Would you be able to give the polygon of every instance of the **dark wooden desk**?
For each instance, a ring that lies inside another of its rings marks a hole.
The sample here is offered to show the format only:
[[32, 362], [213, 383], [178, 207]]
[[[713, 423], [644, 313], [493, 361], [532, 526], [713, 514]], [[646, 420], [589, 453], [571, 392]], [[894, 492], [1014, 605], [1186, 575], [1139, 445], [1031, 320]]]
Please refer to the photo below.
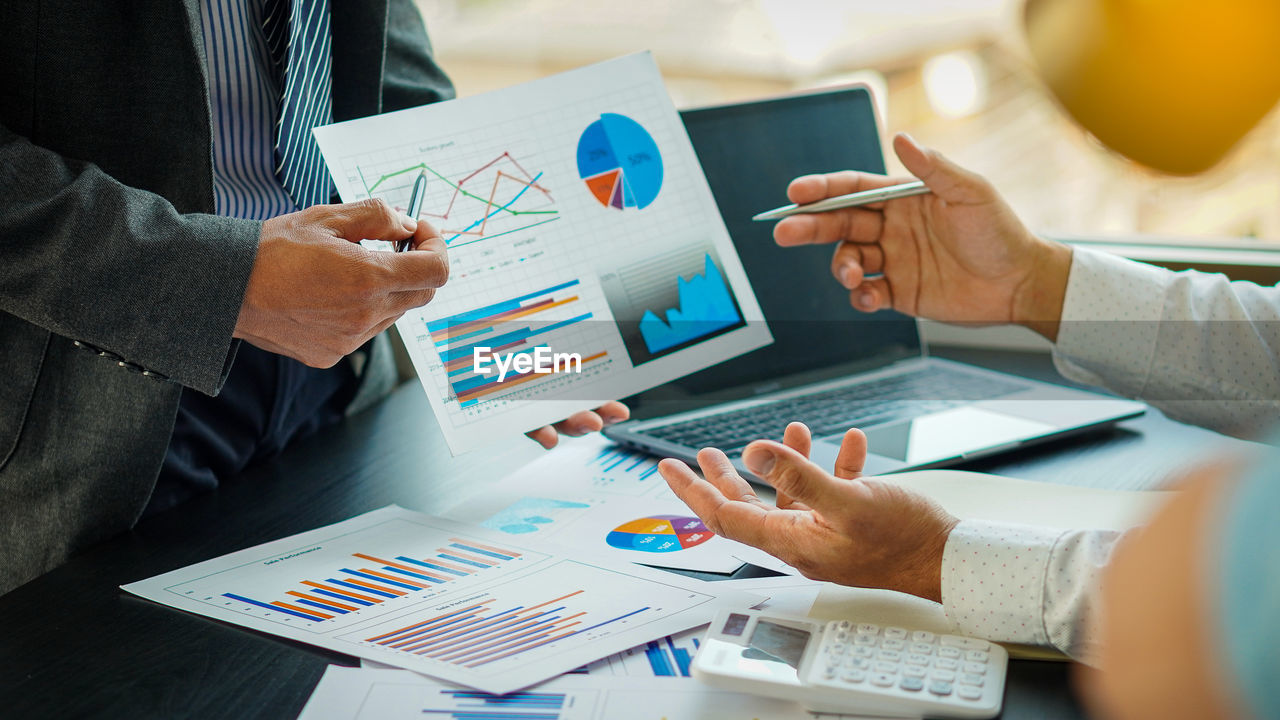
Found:
[[[289, 718], [297, 715], [328, 663], [355, 664], [352, 658], [193, 616], [127, 596], [117, 586], [257, 544], [335, 522], [392, 503], [430, 513], [439, 511], [539, 455], [532, 442], [505, 443], [450, 459], [421, 389], [414, 383], [402, 387], [385, 403], [300, 443], [279, 458], [210, 494], [140, 523], [136, 529], [91, 550], [0, 599], [0, 718], [104, 717]], [[965, 467], [1030, 479], [1120, 488], [1149, 486], [1166, 471], [1223, 442], [1218, 435], [1177, 424], [1154, 412], [1118, 428], [972, 464]], [[1010, 668], [1004, 718], [1081, 718], [1065, 664], [1015, 661]], [[1042, 378], [1056, 377], [1046, 356], [957, 350], [938, 354]]]

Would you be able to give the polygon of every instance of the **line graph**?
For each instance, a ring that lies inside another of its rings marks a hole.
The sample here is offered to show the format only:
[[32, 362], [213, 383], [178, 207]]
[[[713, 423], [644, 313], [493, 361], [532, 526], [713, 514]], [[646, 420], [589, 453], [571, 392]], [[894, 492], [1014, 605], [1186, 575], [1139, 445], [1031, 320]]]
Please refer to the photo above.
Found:
[[[397, 179], [414, 177], [411, 173], [425, 171], [434, 178], [434, 185], [445, 189], [436, 193], [429, 179], [428, 196], [437, 203], [435, 212], [425, 210], [416, 218], [442, 222], [440, 231], [448, 247], [458, 247], [542, 225], [558, 219], [559, 210], [546, 207], [555, 203], [551, 191], [539, 182], [545, 173], [530, 174], [508, 150], [503, 152], [455, 181], [424, 161], [383, 173], [370, 183], [362, 166], [356, 165], [357, 173], [368, 197], [382, 196], [389, 201], [398, 196], [406, 197], [412, 182], [395, 185]], [[530, 222], [514, 227], [491, 228], [491, 221], [500, 218], [524, 218]], [[547, 205], [513, 207], [532, 190], [534, 196]], [[500, 199], [508, 188], [516, 193], [507, 200]], [[406, 205], [392, 202], [401, 211]], [[492, 181], [485, 184], [491, 170]]]

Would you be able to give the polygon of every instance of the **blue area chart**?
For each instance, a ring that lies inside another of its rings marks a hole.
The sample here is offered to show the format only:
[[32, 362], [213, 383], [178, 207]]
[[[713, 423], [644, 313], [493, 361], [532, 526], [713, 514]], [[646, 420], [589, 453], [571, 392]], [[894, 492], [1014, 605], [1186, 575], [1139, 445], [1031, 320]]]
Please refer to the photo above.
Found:
[[661, 155], [655, 142], [645, 128], [627, 116], [605, 112], [582, 132], [577, 149], [577, 163], [580, 176], [592, 194], [602, 206], [619, 210], [626, 208], [644, 209], [655, 201], [662, 186], [664, 173]]
[[704, 273], [687, 279], [678, 276], [677, 281], [679, 307], [665, 311], [665, 318], [661, 318], [650, 309], [645, 312], [639, 323], [639, 332], [648, 351], [655, 354], [735, 325], [741, 322], [741, 317], [725, 279], [708, 253], [704, 260]]

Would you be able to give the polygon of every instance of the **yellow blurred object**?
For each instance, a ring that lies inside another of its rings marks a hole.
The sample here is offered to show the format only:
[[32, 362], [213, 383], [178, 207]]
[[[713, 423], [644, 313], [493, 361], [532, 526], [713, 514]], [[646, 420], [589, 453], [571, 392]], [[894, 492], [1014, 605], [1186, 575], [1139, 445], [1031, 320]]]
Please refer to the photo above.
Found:
[[1029, 45], [1045, 81], [1068, 112], [1104, 144], [1136, 161], [1157, 170], [1182, 175], [1202, 172], [1216, 163], [1280, 100], [1280, 0], [1028, 0], [1024, 11]]

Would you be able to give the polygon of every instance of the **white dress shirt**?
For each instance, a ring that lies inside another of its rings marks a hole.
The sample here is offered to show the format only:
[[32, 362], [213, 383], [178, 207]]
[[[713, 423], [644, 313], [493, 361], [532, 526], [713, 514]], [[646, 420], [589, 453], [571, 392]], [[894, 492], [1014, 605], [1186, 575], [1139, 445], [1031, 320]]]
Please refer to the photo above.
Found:
[[[1227, 280], [1224, 276], [1190, 271], [1176, 273], [1103, 253], [1076, 248], [1073, 257], [1054, 357], [1058, 369], [1068, 378], [1108, 388], [1120, 394], [1145, 400], [1171, 417], [1242, 437], [1259, 437], [1280, 418], [1280, 289]], [[1051, 646], [1085, 663], [1095, 658], [1097, 628], [1094, 616], [1101, 572], [1122, 534], [1095, 530], [1068, 531], [966, 520], [955, 527], [943, 553], [942, 584], [943, 608], [961, 633], [1001, 641]]]

